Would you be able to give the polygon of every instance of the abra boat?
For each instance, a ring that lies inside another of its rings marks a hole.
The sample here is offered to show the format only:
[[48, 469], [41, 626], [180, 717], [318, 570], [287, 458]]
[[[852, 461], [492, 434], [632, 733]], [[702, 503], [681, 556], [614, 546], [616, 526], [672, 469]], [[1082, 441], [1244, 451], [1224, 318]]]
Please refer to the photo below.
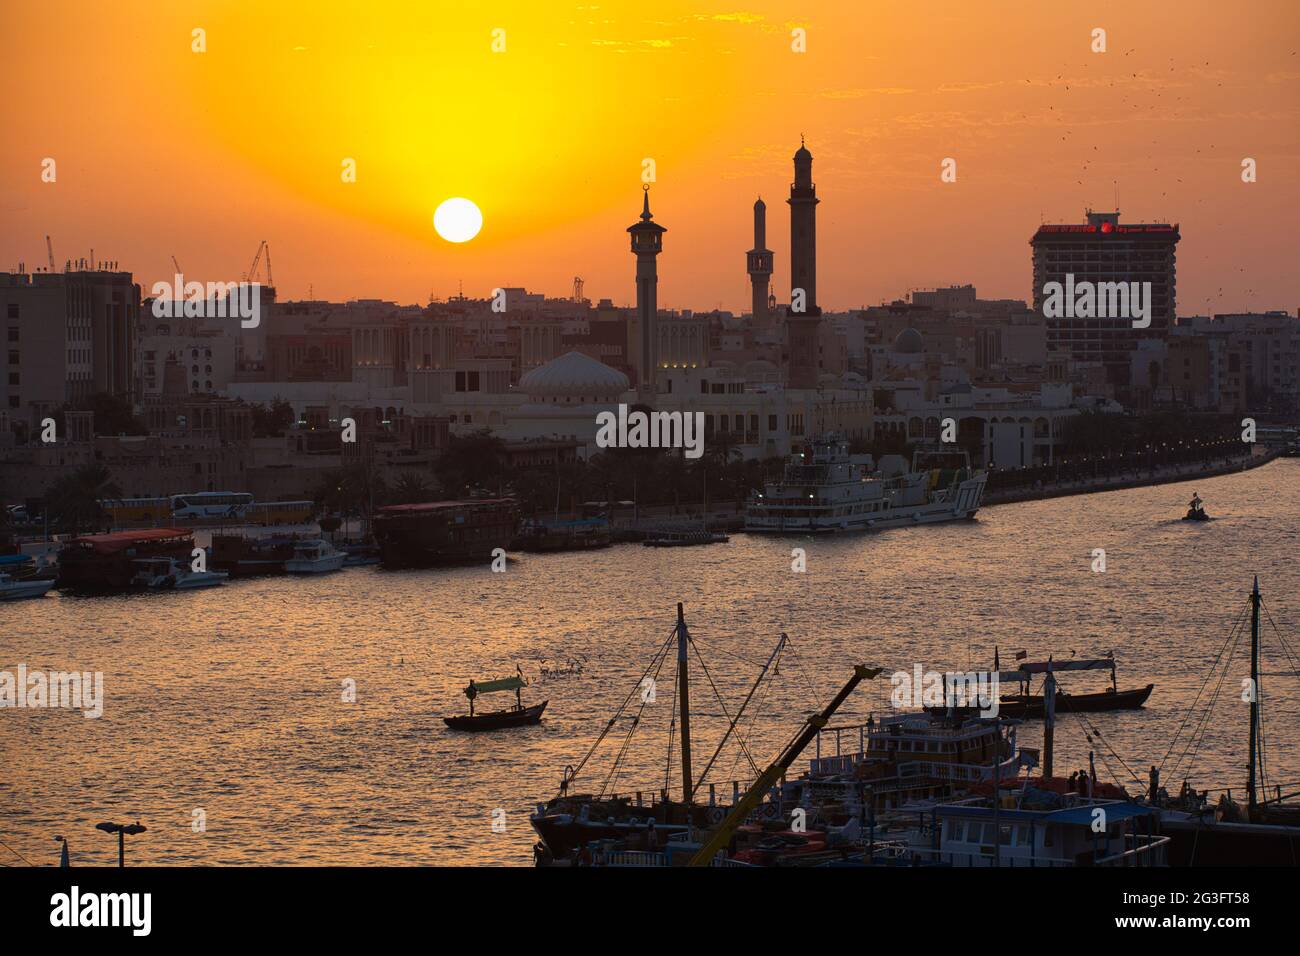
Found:
[[755, 533], [808, 533], [875, 530], [972, 518], [978, 511], [987, 479], [985, 471], [972, 469], [965, 450], [946, 445], [916, 447], [910, 472], [900, 456], [885, 456], [876, 471], [867, 471], [872, 456], [850, 456], [848, 443], [833, 434], [817, 438], [790, 455], [780, 482], [767, 484], [763, 492], [755, 492], [747, 503], [744, 530]]
[[[1045, 714], [1044, 695], [1028, 693], [1032, 675], [1073, 671], [1110, 669], [1111, 675], [1111, 687], [1102, 692], [1084, 693], [1067, 693], [1058, 689], [1055, 695], [1055, 711], [1067, 713], [1099, 712], [1142, 708], [1152, 692], [1155, 684], [1119, 691], [1116, 682], [1116, 664], [1113, 655], [1105, 658], [1022, 663], [1014, 673], [1021, 675], [1022, 693], [1001, 696], [999, 702], [999, 715], [1013, 718], [1042, 718]], [[1001, 672], [995, 648], [994, 671], [1000, 671], [1004, 680], [1011, 672]]]
[[[526, 707], [522, 704], [521, 690], [528, 685], [520, 673], [511, 677], [483, 682], [471, 681], [463, 691], [469, 701], [470, 711], [468, 715], [449, 716], [442, 718], [449, 728], [465, 731], [486, 731], [538, 724], [549, 701]], [[509, 709], [485, 713], [475, 713], [474, 704], [480, 694], [506, 691], [516, 691], [516, 705]]]

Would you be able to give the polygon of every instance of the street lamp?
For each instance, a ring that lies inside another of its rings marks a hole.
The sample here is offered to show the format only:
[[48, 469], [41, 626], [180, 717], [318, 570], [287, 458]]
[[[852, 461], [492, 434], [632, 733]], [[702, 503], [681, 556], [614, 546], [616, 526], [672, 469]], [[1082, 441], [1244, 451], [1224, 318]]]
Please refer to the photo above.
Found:
[[133, 835], [144, 832], [148, 829], [137, 821], [133, 824], [123, 825], [107, 822], [102, 822], [96, 825], [96, 829], [109, 833], [117, 832], [118, 836], [119, 858], [119, 867], [124, 867], [124, 835]]

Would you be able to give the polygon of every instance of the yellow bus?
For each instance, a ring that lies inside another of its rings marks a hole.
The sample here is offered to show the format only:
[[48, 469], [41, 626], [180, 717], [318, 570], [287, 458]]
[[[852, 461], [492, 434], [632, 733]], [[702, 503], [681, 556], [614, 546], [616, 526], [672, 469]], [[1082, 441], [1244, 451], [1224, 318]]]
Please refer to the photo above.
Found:
[[173, 504], [170, 498], [139, 498], [103, 499], [98, 502], [101, 509], [115, 527], [135, 525], [162, 526], [170, 525], [173, 519]]
[[247, 523], [266, 526], [273, 525], [294, 525], [310, 523], [314, 518], [315, 504], [311, 501], [279, 501], [275, 502], [258, 502], [249, 506], [243, 515]]

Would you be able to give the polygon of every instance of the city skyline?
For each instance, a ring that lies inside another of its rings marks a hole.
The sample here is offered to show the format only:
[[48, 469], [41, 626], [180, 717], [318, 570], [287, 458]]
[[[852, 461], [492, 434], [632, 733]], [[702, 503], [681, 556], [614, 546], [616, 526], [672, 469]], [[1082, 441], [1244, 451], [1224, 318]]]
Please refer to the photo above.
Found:
[[[521, 286], [564, 297], [579, 274], [590, 297], [629, 306], [636, 300], [620, 235], [639, 202], [643, 158], [655, 159], [655, 213], [673, 231], [659, 264], [659, 306], [671, 309], [746, 311], [752, 294], [745, 266], [754, 200], [781, 202], [801, 132], [818, 162], [820, 305], [832, 312], [892, 300], [912, 289], [973, 283], [985, 296], [1032, 299], [1029, 240], [1039, 222], [1081, 222], [1085, 211], [1119, 208], [1125, 221], [1165, 221], [1181, 225], [1178, 312], [1184, 315], [1293, 308], [1297, 297], [1288, 232], [1299, 194], [1282, 171], [1299, 151], [1292, 95], [1300, 73], [1282, 28], [1296, 14], [1279, 3], [1231, 20], [1206, 5], [1195, 32], [1148, 12], [1060, 13], [955, 18], [955, 6], [918, 23], [886, 11], [867, 23], [828, 8], [804, 22], [774, 5], [692, 16], [671, 3], [650, 17], [617, 5], [548, 16], [508, 8], [500, 14], [506, 48], [491, 53], [495, 23], [398, 4], [355, 35], [299, 11], [166, 13], [118, 35], [136, 54], [110, 75], [101, 71], [116, 45], [74, 42], [102, 14], [77, 10], [70, 41], [36, 61], [12, 29], [0, 41], [5, 57], [46, 94], [13, 106], [17, 149], [4, 157], [1, 203], [12, 226], [0, 243], [5, 268], [45, 264], [44, 236], [51, 235], [56, 263], [88, 256], [116, 260], [145, 286], [172, 277], [172, 255], [194, 279], [237, 279], [263, 237], [275, 247], [279, 298], [425, 300]], [[484, 209], [484, 232], [461, 246], [436, 238], [430, 217], [439, 201], [463, 194]], [[783, 212], [772, 206], [773, 293], [788, 299], [790, 253]], [[449, 71], [476, 83], [476, 96], [454, 104], [432, 92]], [[543, 74], [549, 85], [541, 114], [513, 95]], [[702, 64], [709, 72], [710, 107], [690, 83], [691, 71]], [[348, 87], [348, 66], [387, 57], [387, 71], [363, 70]], [[566, 118], [556, 114], [582, 90], [597, 99]], [[789, 32], [803, 22], [808, 52], [793, 53]], [[206, 52], [191, 52], [191, 31], [205, 21]], [[151, 134], [150, 115], [176, 122], [165, 138]], [[1107, 53], [1090, 52], [1090, 32], [1107, 29]], [[1242, 157], [1258, 162], [1258, 182], [1241, 182]], [[357, 182], [340, 182], [339, 163], [356, 159]], [[56, 183], [40, 180], [45, 157], [58, 162]], [[944, 158], [956, 159], [956, 183], [939, 179]], [[10, 15], [35, 29], [32, 7]]]

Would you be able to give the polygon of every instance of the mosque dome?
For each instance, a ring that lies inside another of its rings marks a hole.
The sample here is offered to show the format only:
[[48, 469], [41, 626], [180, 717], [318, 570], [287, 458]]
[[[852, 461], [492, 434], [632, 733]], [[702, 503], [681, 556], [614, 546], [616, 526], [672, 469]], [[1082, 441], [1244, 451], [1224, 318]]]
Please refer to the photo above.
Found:
[[531, 397], [545, 399], [565, 398], [608, 399], [627, 391], [630, 386], [628, 376], [579, 351], [570, 351], [528, 372], [520, 378], [519, 388]]
[[893, 342], [892, 349], [895, 353], [910, 354], [921, 354], [924, 350], [924, 345], [921, 333], [914, 328], [909, 327], [898, 333]]

